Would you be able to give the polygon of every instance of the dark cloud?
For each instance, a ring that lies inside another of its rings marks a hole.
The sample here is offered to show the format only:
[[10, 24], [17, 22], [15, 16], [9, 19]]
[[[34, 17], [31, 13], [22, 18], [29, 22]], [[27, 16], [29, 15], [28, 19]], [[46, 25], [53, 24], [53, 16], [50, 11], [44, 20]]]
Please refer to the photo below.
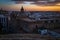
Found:
[[19, 4], [23, 4], [25, 2], [23, 1], [17, 1], [14, 3]]
[[11, 0], [14, 1], [39, 1], [37, 0]]
[[55, 4], [60, 3], [60, 0], [13, 0], [11, 1], [15, 1], [16, 5], [17, 4], [21, 3], [19, 4], [26, 2], [33, 2], [30, 4], [41, 5], [57, 5]]
[[[13, 0], [11, 1], [35, 1], [36, 0]], [[49, 1], [50, 0], [41, 0], [39, 1]], [[36, 1], [38, 1], [40, 0], [37, 0]]]

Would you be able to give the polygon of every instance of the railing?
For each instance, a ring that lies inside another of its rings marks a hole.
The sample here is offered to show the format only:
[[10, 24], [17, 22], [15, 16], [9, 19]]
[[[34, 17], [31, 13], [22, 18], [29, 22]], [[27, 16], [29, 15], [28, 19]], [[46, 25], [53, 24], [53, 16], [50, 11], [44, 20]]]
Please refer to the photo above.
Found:
[[58, 38], [55, 38], [47, 36], [42, 36], [39, 34], [9, 34], [7, 35], [0, 35], [0, 40], [44, 40], [51, 39], [52, 40], [53, 39], [54, 40]]

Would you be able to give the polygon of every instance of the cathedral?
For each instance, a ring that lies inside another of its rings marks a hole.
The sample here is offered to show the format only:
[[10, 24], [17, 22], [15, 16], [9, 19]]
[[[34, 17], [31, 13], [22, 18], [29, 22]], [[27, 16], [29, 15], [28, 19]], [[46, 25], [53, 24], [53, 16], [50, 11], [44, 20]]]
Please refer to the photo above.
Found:
[[21, 8], [21, 13], [25, 12], [24, 11], [23, 5]]
[[26, 16], [23, 6], [22, 6], [20, 10], [20, 15], [21, 17], [25, 17]]

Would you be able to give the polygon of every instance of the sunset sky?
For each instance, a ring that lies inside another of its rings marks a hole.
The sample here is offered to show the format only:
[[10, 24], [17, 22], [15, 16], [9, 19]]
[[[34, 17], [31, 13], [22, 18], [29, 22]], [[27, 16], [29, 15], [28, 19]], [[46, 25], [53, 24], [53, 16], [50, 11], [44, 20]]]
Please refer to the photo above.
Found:
[[24, 9], [24, 10], [29, 11], [60, 11], [60, 0], [0, 0], [0, 8], [3, 8], [5, 10], [11, 10], [12, 12], [12, 10], [16, 11], [20, 11], [20, 9], [23, 5]]

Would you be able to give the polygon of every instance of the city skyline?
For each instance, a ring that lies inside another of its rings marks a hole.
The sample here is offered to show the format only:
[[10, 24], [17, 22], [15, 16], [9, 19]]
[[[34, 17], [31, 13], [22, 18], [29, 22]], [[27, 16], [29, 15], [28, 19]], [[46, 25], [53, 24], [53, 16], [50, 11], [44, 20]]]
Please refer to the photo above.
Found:
[[24, 10], [29, 11], [60, 11], [60, 0], [1, 0], [0, 3], [0, 8], [1, 8], [5, 10], [18, 11], [20, 11], [21, 6], [25, 7], [24, 8]]

